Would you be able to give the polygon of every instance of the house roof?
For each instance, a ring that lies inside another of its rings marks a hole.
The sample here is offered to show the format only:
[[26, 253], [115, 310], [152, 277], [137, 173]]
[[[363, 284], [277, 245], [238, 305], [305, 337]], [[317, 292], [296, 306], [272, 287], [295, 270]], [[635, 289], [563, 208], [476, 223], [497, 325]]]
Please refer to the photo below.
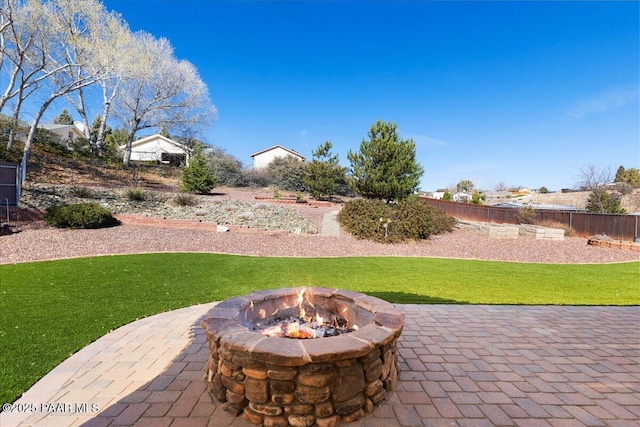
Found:
[[68, 128], [75, 127], [74, 125], [60, 124], [53, 124], [45, 123], [47, 124], [42, 124], [38, 126], [40, 127], [49, 130], [63, 129]]
[[255, 158], [253, 157], [260, 155], [278, 148], [282, 149], [288, 152], [294, 156], [301, 158], [302, 160], [306, 160], [305, 156], [302, 155], [292, 150], [281, 145], [275, 145], [257, 152], [250, 155], [251, 158]]
[[172, 145], [185, 151], [191, 152], [192, 150], [186, 146], [175, 141], [160, 134], [154, 134], [138, 139], [132, 143], [132, 148], [152, 142], [159, 139], [167, 143]]
[[85, 136], [81, 129], [80, 129], [74, 124], [70, 125], [64, 124], [42, 124], [38, 127], [51, 131], [59, 130], [64, 131], [70, 130], [76, 132], [84, 137]]

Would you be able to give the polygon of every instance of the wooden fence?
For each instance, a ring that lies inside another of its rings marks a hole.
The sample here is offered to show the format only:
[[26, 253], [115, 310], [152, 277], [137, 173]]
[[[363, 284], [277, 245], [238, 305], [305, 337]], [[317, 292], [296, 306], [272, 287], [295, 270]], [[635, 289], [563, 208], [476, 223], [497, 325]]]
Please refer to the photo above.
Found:
[[[638, 236], [639, 215], [603, 214], [580, 212], [535, 209], [535, 222], [555, 222], [563, 224], [577, 236], [586, 237], [602, 234], [618, 240], [634, 241]], [[422, 198], [432, 206], [440, 208], [449, 215], [459, 219], [487, 222], [516, 224], [520, 223], [518, 209], [476, 205], [426, 198]]]
[[0, 163], [0, 203], [4, 203], [8, 201], [8, 205], [16, 205], [18, 196], [18, 165], [10, 163]]

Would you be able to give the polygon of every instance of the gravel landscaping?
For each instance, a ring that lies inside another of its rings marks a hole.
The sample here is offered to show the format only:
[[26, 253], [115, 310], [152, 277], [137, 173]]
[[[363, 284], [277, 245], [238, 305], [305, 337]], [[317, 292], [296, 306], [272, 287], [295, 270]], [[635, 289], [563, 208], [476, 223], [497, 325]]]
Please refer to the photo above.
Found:
[[[524, 237], [513, 240], [497, 240], [462, 230], [432, 237], [426, 241], [391, 245], [358, 240], [344, 233], [337, 237], [327, 237], [315, 233], [321, 229], [324, 214], [340, 209], [340, 205], [329, 207], [311, 207], [303, 205], [282, 206], [274, 204], [252, 202], [255, 192], [250, 190], [216, 189], [217, 195], [197, 197], [206, 201], [190, 210], [172, 206], [170, 200], [174, 195], [167, 193], [154, 194], [155, 202], [143, 205], [154, 206], [153, 211], [169, 218], [200, 212], [205, 214], [196, 217], [203, 220], [214, 221], [253, 211], [254, 217], [244, 215], [243, 220], [260, 228], [290, 230], [289, 234], [270, 232], [219, 233], [194, 229], [182, 229], [123, 224], [117, 227], [95, 230], [63, 230], [46, 227], [23, 227], [15, 233], [0, 237], [3, 246], [0, 264], [74, 257], [151, 252], [208, 252], [264, 256], [327, 257], [344, 256], [404, 256], [460, 258], [542, 263], [608, 263], [640, 260], [640, 253], [633, 251], [590, 246], [585, 238], [569, 237], [562, 241], [542, 241]], [[120, 197], [100, 196], [115, 212], [123, 213], [152, 214], [148, 207], [142, 209], [141, 204], [125, 203]], [[66, 200], [64, 194], [56, 195], [40, 187], [43, 193], [42, 200], [59, 201]], [[287, 226], [262, 226], [265, 217], [266, 213], [270, 222], [275, 218]], [[24, 204], [46, 202], [36, 202], [25, 195]], [[298, 227], [306, 231], [300, 233], [295, 232]]]
[[315, 224], [293, 208], [232, 198], [224, 198], [206, 195], [188, 195], [195, 205], [189, 206], [180, 206], [176, 200], [182, 194], [143, 190], [147, 198], [143, 201], [133, 201], [128, 199], [127, 194], [128, 189], [111, 189], [96, 187], [88, 188], [92, 197], [78, 197], [74, 195], [74, 187], [63, 185], [41, 184], [33, 184], [22, 193], [21, 204], [28, 207], [35, 207], [43, 210], [52, 205], [94, 202], [98, 203], [114, 214], [135, 214], [168, 219], [196, 219], [203, 221], [270, 230], [283, 230], [299, 234], [315, 234], [318, 230]]

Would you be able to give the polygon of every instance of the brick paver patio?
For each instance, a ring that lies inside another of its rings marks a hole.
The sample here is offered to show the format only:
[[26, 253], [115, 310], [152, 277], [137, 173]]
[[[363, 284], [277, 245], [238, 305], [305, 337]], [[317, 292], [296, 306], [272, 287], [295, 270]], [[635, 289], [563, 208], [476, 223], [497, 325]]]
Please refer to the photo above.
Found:
[[[370, 415], [350, 425], [357, 426], [563, 426], [640, 426], [640, 307], [475, 306], [469, 305], [398, 305], [406, 314], [405, 330], [399, 341], [402, 371], [396, 392]], [[80, 351], [55, 369], [25, 394], [16, 404], [37, 408], [40, 412], [0, 413], [0, 425], [64, 426], [69, 425], [102, 426], [130, 425], [161, 426], [251, 426], [240, 418], [230, 418], [207, 393], [203, 379], [208, 352], [199, 322], [212, 303], [165, 313], [135, 322], [116, 330]]]

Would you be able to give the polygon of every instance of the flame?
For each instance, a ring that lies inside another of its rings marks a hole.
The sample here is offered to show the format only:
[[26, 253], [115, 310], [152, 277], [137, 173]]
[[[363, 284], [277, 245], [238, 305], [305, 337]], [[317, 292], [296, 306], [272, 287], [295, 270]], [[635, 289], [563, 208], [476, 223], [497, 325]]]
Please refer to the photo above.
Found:
[[[326, 318], [321, 315], [313, 304], [312, 299], [313, 295], [309, 292], [307, 288], [303, 288], [296, 292], [296, 299], [295, 304], [298, 308], [298, 314], [288, 321], [284, 321], [277, 325], [268, 327], [262, 330], [262, 334], [271, 337], [284, 337], [304, 339], [321, 337], [325, 336], [326, 328], [330, 325], [337, 329], [344, 328], [344, 321], [346, 316], [337, 315], [331, 315]], [[258, 316], [262, 319], [266, 319], [266, 312], [264, 308], [259, 310]], [[276, 309], [269, 315], [273, 318], [280, 310]], [[341, 314], [347, 313], [348, 307], [343, 307]], [[282, 308], [287, 309], [292, 308], [287, 303]], [[251, 310], [254, 310], [253, 301], [250, 305]], [[354, 325], [353, 329], [358, 329]]]
[[302, 288], [298, 294], [297, 301], [297, 306], [301, 308], [304, 301], [304, 295], [306, 288]]
[[292, 338], [315, 338], [316, 335], [314, 330], [304, 325], [301, 325], [297, 322], [289, 322], [286, 327], [285, 336]]
[[262, 333], [263, 334], [269, 337], [280, 337], [282, 334], [281, 328], [278, 326], [272, 326], [263, 330]]

